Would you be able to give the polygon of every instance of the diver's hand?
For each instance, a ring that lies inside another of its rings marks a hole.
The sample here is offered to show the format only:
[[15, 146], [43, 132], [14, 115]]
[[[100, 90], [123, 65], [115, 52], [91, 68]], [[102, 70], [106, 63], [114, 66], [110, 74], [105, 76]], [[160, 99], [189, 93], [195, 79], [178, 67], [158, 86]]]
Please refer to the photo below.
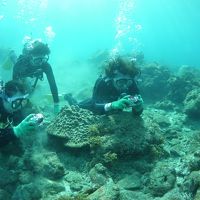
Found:
[[134, 103], [132, 107], [137, 110], [141, 110], [139, 109], [143, 108], [143, 100], [141, 96], [142, 95], [137, 95], [138, 100], [136, 100], [138, 101]]
[[111, 109], [116, 110], [122, 110], [130, 105], [130, 100], [129, 99], [130, 95], [126, 95], [128, 96], [125, 96], [122, 98], [118, 100], [111, 103]]
[[36, 114], [31, 114], [27, 116], [21, 123], [14, 127], [13, 126], [14, 135], [15, 133], [16, 137], [19, 137], [25, 134], [35, 131], [36, 127], [37, 127], [37, 123], [36, 122], [31, 120], [31, 117], [32, 119], [35, 115]]
[[139, 100], [132, 106], [132, 110], [134, 114], [139, 114], [140, 115], [143, 111], [143, 103], [144, 103], [142, 98], [139, 94], [138, 96]]

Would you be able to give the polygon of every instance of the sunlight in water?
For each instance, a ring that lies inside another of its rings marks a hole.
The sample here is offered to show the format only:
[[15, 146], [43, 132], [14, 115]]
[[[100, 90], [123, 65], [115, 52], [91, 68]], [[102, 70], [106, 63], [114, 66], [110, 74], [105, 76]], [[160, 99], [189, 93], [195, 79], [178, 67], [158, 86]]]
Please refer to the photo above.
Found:
[[36, 0], [38, 1], [32, 0], [28, 0], [30, 1], [24, 0], [18, 0], [17, 3], [17, 12], [15, 16], [16, 19], [21, 20], [25, 23], [28, 24], [34, 23], [38, 22], [38, 21], [47, 9], [48, 7], [48, 0]]
[[119, 8], [119, 12], [117, 17], [116, 18], [115, 23], [116, 21], [116, 31], [115, 38], [116, 44], [114, 48], [113, 48], [111, 52], [111, 56], [115, 56], [117, 54], [123, 53], [125, 49], [125, 47], [129, 46], [129, 50], [132, 51], [136, 49], [139, 45], [139, 43], [136, 37], [135, 33], [141, 30], [142, 30], [142, 25], [136, 23], [133, 17], [134, 16], [134, 12], [136, 5], [136, 1], [134, 0], [120, 0]]

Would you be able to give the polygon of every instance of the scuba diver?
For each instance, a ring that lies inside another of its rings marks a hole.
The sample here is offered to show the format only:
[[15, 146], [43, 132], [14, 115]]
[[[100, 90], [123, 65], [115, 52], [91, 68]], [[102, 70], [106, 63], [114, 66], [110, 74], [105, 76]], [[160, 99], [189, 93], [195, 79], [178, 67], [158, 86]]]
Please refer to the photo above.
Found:
[[4, 81], [0, 81], [0, 135], [0, 147], [4, 146], [10, 142], [15, 140], [25, 134], [32, 132], [36, 129], [37, 125], [36, 121], [32, 120], [34, 118], [35, 114], [31, 114], [27, 116], [23, 121], [22, 119], [24, 118], [22, 112], [21, 113], [22, 108], [26, 106], [28, 102], [28, 95], [25, 90], [24, 86], [20, 83], [16, 81], [8, 81], [5, 85], [4, 87], [3, 82]]
[[35, 40], [31, 41], [28, 41], [24, 46], [22, 53], [17, 60], [16, 64], [14, 65], [13, 72], [13, 80], [19, 80], [23, 82], [27, 87], [30, 95], [34, 90], [38, 82], [38, 80], [43, 80], [43, 73], [45, 73], [47, 77], [54, 103], [54, 111], [57, 112], [59, 111], [59, 102], [58, 91], [51, 65], [48, 62], [49, 58], [50, 50], [47, 44], [42, 43], [40, 40]]
[[114, 59], [111, 59], [107, 62], [106, 62], [104, 75], [99, 77], [96, 82], [93, 91], [92, 99], [88, 99], [78, 103], [72, 96], [71, 94], [67, 94], [63, 97], [68, 101], [69, 105], [77, 105], [83, 108], [90, 110], [95, 113], [98, 114], [112, 113], [113, 111], [132, 110], [133, 115], [140, 115], [143, 111], [143, 100], [141, 96], [135, 80], [136, 76], [140, 75], [140, 70], [136, 66], [134, 60], [129, 59], [118, 56]]

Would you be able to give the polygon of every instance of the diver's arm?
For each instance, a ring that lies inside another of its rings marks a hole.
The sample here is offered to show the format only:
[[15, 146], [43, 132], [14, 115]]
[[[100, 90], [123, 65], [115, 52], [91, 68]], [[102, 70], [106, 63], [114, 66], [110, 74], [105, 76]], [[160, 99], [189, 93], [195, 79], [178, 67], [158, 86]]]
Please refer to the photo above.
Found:
[[98, 78], [95, 84], [93, 91], [93, 95], [92, 100], [93, 98], [93, 112], [97, 113], [98, 114], [105, 114], [112, 109], [107, 109], [107, 106], [106, 105], [110, 102], [105, 103], [105, 102], [100, 103], [103, 96], [105, 96], [105, 94], [104, 94], [107, 89], [106, 90], [106, 86], [105, 82], [102, 77]]
[[104, 103], [100, 104], [102, 103], [94, 103], [96, 102], [92, 99], [87, 99], [85, 100], [84, 100], [76, 104], [81, 108], [86, 109], [87, 109], [95, 113], [96, 114], [105, 114], [106, 112], [105, 108], [104, 108], [106, 104]]
[[101, 103], [103, 104], [97, 103], [94, 104], [94, 109], [93, 109], [95, 113], [100, 114], [106, 114], [107, 110], [105, 110], [105, 107], [106, 103]]
[[0, 129], [0, 147], [7, 145], [8, 143], [18, 138], [15, 136], [13, 128], [6, 128], [4, 129]]
[[[109, 113], [113, 113], [114, 109], [116, 111], [124, 110], [123, 109], [130, 105], [130, 101], [126, 96], [120, 99], [114, 101], [106, 102], [106, 98], [108, 101], [110, 98], [109, 90], [104, 81], [102, 83], [97, 86], [95, 91], [94, 92], [93, 98], [95, 103], [94, 104], [94, 109], [97, 113], [102, 114]], [[136, 115], [140, 115], [143, 111], [143, 101], [140, 95], [140, 93], [136, 83], [134, 82], [128, 94], [133, 95], [138, 95], [140, 96], [141, 100], [141, 101], [137, 103], [133, 108], [132, 106], [133, 113]], [[101, 102], [99, 99], [102, 99], [103, 96], [104, 98], [102, 102], [104, 103], [98, 103]], [[95, 101], [95, 97], [97, 100], [99, 101]]]
[[76, 104], [81, 108], [89, 110], [95, 113], [96, 114], [105, 114], [105, 112], [104, 107], [105, 103], [96, 103], [98, 102], [102, 102], [99, 100], [101, 96], [101, 89], [100, 91], [98, 90], [102, 88], [102, 81], [100, 77], [99, 80], [98, 78], [93, 89], [93, 94], [92, 98], [86, 99], [80, 102], [78, 102], [72, 99], [70, 102], [70, 105], [76, 105]]
[[44, 67], [44, 71], [47, 77], [51, 92], [53, 97], [54, 103], [59, 103], [58, 91], [54, 75], [52, 69], [51, 65], [47, 63], [46, 63]]
[[19, 64], [17, 61], [16, 63], [13, 67], [13, 72], [12, 79], [15, 80], [18, 78], [19, 68]]
[[15, 80], [20, 79], [22, 74], [25, 74], [26, 68], [26, 66], [29, 62], [28, 57], [26, 57], [22, 55], [20, 55], [13, 67], [13, 73], [12, 77], [14, 81]]

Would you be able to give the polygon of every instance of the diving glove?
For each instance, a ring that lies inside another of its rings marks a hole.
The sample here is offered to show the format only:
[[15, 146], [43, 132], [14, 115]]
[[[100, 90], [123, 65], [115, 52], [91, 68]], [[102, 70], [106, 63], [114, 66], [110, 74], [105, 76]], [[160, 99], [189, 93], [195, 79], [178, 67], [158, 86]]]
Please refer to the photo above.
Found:
[[118, 100], [111, 103], [111, 109], [116, 110], [122, 110], [127, 107], [128, 107], [130, 103], [129, 99], [128, 99], [130, 95], [126, 95], [128, 96], [125, 96], [122, 98]]
[[37, 125], [38, 124], [34, 121], [30, 119], [32, 118], [36, 115], [35, 114], [31, 114], [27, 116], [21, 123], [14, 127], [13, 126], [14, 134], [17, 136], [15, 137], [19, 137], [30, 132], [32, 132], [36, 129]]

